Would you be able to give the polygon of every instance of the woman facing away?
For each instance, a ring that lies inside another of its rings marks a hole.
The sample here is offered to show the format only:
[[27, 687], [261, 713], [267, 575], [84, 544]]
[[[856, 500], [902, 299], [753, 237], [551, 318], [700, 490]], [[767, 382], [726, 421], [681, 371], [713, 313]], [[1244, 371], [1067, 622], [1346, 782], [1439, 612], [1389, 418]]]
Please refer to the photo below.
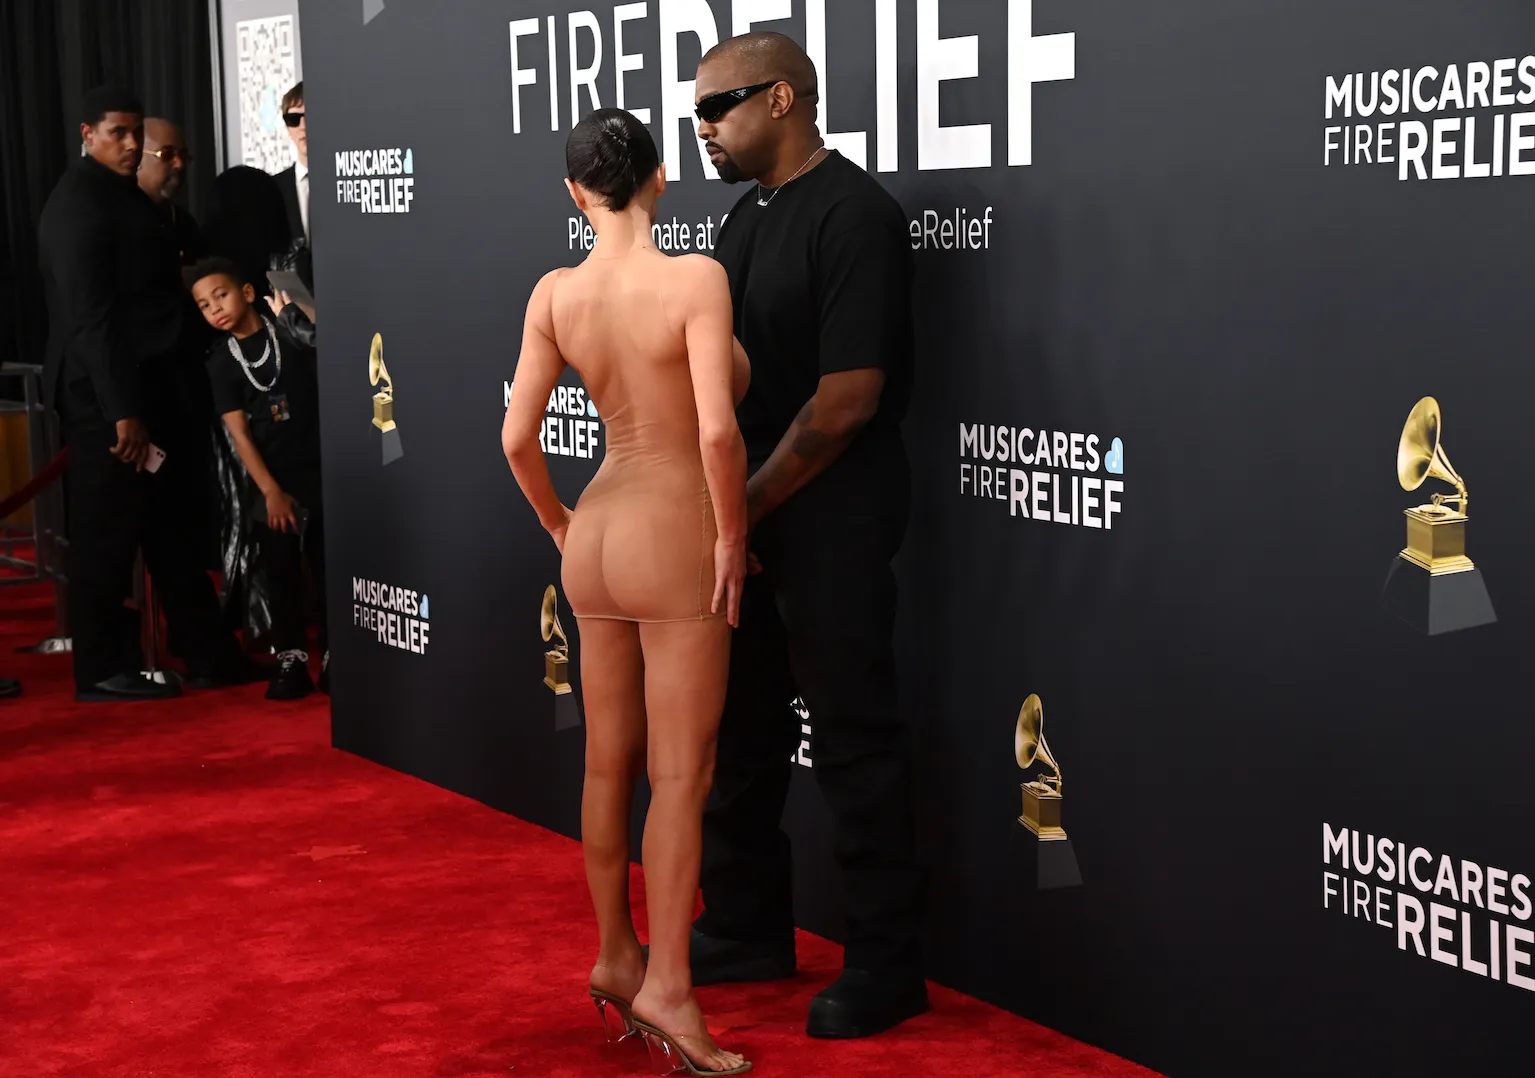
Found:
[[[651, 246], [652, 222], [665, 179], [652, 138], [635, 116], [605, 108], [579, 122], [567, 141], [567, 189], [596, 232], [595, 246], [582, 264], [543, 276], [530, 297], [514, 386], [502, 432], [503, 448], [520, 487], [563, 555], [562, 580], [580, 629], [587, 735], [581, 830], [587, 876], [598, 922], [600, 947], [589, 988], [608, 1029], [620, 1037], [641, 1032], [658, 1063], [697, 1074], [738, 1074], [752, 1065], [713, 1044], [692, 988], [688, 945], [701, 857], [701, 817], [711, 782], [727, 679], [731, 627], [736, 624], [746, 565], [746, 451], [733, 412], [750, 372], [733, 336], [731, 299], [724, 269], [705, 255], [666, 256]], [[549, 398], [566, 364], [576, 370], [607, 424], [607, 455], [572, 511], [560, 504], [537, 439]], [[651, 945], [647, 967], [633, 925], [629, 901], [629, 807], [640, 769], [647, 767], [652, 794], [642, 842]]]

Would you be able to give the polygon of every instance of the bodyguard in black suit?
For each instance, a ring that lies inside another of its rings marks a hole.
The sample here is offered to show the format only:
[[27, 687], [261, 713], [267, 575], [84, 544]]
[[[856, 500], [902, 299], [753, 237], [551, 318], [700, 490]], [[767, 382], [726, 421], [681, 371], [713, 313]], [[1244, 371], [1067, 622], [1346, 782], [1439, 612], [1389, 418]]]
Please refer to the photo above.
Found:
[[173, 223], [134, 182], [143, 147], [143, 108], [129, 91], [102, 88], [87, 95], [80, 129], [87, 153], [63, 175], [43, 210], [39, 239], [50, 326], [43, 383], [49, 404], [59, 412], [69, 452], [68, 486], [70, 611], [77, 698], [85, 700], [148, 699], [179, 695], [179, 686], [156, 683], [142, 673], [138, 616], [124, 605], [130, 596], [135, 552], [141, 547], [193, 686], [210, 687], [248, 680], [254, 675], [234, 636], [221, 626], [217, 601], [192, 529], [183, 526], [187, 490], [204, 478], [195, 472], [175, 383], [188, 307], [180, 279], [179, 248]]

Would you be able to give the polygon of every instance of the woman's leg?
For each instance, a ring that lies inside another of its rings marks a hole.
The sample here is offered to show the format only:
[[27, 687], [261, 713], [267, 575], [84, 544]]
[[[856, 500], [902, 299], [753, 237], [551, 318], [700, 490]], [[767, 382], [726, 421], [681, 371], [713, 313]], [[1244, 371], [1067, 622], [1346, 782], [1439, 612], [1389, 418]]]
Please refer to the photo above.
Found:
[[635, 781], [644, 762], [646, 727], [643, 666], [638, 628], [634, 623], [603, 619], [579, 620], [581, 679], [587, 729], [585, 771], [582, 805], [582, 839], [587, 878], [599, 929], [599, 955], [591, 976], [591, 985], [630, 1000], [640, 990], [645, 967], [633, 926], [629, 900], [630, 859], [629, 838], [630, 811]]
[[689, 940], [698, 889], [702, 813], [712, 780], [717, 732], [723, 706], [728, 672], [730, 629], [723, 617], [699, 621], [647, 624], [640, 627], [644, 664], [644, 686], [649, 728], [647, 757], [651, 799], [644, 833], [643, 854], [650, 939], [649, 965], [642, 990], [635, 1000], [635, 1015], [670, 1034], [685, 1036], [682, 1047], [700, 1068], [729, 1069], [741, 1063], [741, 1057], [715, 1048], [693, 993], [689, 957]]

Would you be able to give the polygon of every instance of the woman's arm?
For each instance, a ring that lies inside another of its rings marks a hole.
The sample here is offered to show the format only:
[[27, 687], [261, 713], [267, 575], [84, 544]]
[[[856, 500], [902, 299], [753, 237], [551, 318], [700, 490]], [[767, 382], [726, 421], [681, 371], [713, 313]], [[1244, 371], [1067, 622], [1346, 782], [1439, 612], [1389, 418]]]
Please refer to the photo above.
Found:
[[555, 492], [538, 438], [548, 402], [565, 365], [554, 340], [551, 299], [554, 283], [559, 269], [541, 279], [530, 297], [526, 313], [522, 346], [515, 372], [512, 392], [502, 429], [502, 448], [519, 486], [561, 551], [570, 514]]
[[745, 390], [737, 376], [737, 346], [733, 334], [731, 297], [724, 268], [708, 257], [686, 258], [686, 308], [685, 335], [698, 418], [700, 447], [706, 481], [713, 504], [718, 535], [715, 559], [716, 585], [712, 611], [719, 612], [722, 598], [730, 624], [737, 625], [741, 587], [745, 576], [747, 527], [745, 447], [735, 417], [736, 394]]

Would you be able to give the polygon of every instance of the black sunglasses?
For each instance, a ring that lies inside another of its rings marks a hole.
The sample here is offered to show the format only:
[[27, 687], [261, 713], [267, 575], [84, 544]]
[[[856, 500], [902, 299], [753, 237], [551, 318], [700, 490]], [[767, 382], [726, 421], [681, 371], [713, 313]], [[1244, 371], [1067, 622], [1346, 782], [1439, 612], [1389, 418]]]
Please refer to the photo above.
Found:
[[775, 80], [709, 95], [698, 102], [695, 108], [695, 113], [700, 121], [711, 123], [717, 122], [738, 105], [755, 95], [777, 84], [779, 80]]
[[286, 125], [291, 128], [295, 128], [303, 122], [306, 114], [303, 112], [296, 112], [290, 111], [283, 113], [283, 119]]

